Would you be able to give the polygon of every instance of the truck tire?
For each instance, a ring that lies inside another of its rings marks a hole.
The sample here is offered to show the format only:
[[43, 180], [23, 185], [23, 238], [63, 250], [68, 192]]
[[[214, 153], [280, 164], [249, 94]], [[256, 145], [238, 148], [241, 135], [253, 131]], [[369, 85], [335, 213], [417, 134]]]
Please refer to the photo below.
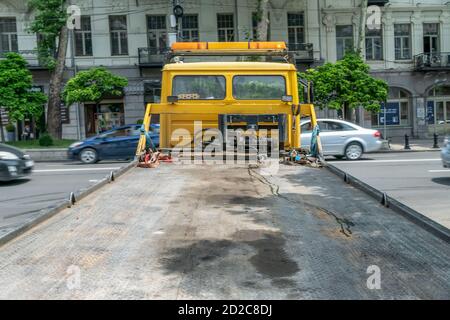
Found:
[[84, 148], [80, 153], [80, 159], [83, 163], [88, 164], [93, 164], [97, 162], [98, 162], [98, 155], [96, 150], [92, 148]]

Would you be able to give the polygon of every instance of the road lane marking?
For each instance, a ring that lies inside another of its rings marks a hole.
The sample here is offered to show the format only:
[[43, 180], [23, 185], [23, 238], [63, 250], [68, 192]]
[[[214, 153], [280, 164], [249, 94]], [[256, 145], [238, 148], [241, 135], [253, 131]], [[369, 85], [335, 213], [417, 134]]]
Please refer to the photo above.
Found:
[[387, 163], [406, 162], [424, 162], [437, 161], [441, 161], [441, 159], [398, 159], [394, 160], [367, 160], [347, 161], [329, 161], [327, 162], [334, 163], [348, 164], [361, 163]]
[[439, 173], [446, 172], [450, 172], [450, 169], [443, 169], [439, 170], [428, 170], [428, 172], [433, 173]]
[[121, 168], [119, 167], [111, 167], [109, 168], [83, 168], [65, 169], [48, 169], [34, 170], [32, 171], [36, 173], [45, 172], [65, 172], [84, 171], [92, 171], [107, 170], [111, 171], [112, 170], [116, 170]]

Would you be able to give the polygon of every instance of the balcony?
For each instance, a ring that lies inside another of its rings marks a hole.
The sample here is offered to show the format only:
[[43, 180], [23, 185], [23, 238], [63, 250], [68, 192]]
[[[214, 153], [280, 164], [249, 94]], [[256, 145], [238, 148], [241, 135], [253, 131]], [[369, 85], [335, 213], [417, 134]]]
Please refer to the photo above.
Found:
[[[40, 70], [42, 70], [49, 69], [43, 65], [40, 61], [38, 57], [38, 53], [37, 50], [19, 50], [17, 53], [19, 54], [27, 61], [29, 69]], [[5, 56], [8, 52], [0, 52], [0, 59], [4, 58]]]
[[139, 48], [138, 51], [139, 66], [142, 67], [160, 67], [164, 65], [166, 54], [169, 50], [166, 48], [161, 49], [159, 48]]
[[288, 46], [289, 51], [292, 52], [297, 63], [313, 62], [314, 60], [313, 44], [311, 43], [289, 43]]
[[450, 70], [450, 52], [442, 52], [438, 53], [424, 53], [414, 56], [414, 69], [417, 71], [439, 71]]

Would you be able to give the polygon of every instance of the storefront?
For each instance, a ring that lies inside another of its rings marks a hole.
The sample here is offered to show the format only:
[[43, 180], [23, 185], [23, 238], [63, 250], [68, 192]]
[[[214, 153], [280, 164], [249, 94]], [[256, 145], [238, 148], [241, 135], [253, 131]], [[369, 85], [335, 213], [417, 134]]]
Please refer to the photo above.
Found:
[[372, 127], [381, 130], [386, 137], [400, 135], [396, 132], [405, 132], [410, 133], [412, 130], [412, 125], [413, 121], [411, 96], [409, 92], [403, 89], [395, 87], [390, 87], [389, 89], [387, 102], [382, 104], [379, 113], [372, 113], [371, 120]]
[[124, 106], [123, 102], [113, 102], [109, 103], [102, 103], [98, 105], [90, 104], [85, 104], [84, 111], [85, 109], [85, 130], [87, 137], [99, 134], [100, 133], [120, 126], [125, 125], [125, 119]]
[[428, 133], [431, 134], [436, 133], [440, 135], [450, 133], [450, 85], [440, 85], [435, 87], [434, 87], [428, 91], [428, 96], [426, 106], [426, 119], [428, 127]]

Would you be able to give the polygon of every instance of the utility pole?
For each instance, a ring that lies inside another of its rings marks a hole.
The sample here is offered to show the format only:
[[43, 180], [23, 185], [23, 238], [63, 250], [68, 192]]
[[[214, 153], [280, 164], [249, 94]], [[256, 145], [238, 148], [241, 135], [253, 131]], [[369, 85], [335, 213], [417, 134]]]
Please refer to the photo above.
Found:
[[367, 16], [368, 0], [361, 0], [360, 16], [359, 31], [358, 45], [357, 48], [361, 56], [365, 59], [365, 38], [366, 24]]

